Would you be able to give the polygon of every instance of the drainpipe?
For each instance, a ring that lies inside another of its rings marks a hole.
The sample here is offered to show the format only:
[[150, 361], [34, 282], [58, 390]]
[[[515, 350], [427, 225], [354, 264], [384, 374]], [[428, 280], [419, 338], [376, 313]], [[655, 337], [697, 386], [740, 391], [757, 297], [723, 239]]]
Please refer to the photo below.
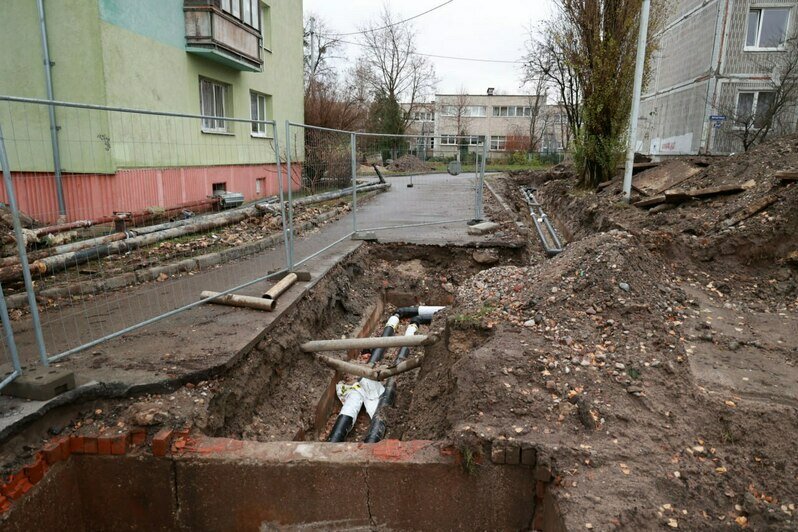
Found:
[[[358, 390], [352, 390], [347, 394], [342, 408], [328, 439], [329, 442], [344, 442], [354, 423], [365, 401], [365, 395]], [[382, 333], [382, 337], [386, 337], [393, 336], [399, 323], [399, 315], [393, 315], [388, 321]], [[384, 348], [377, 348], [373, 350], [369, 360], [369, 364], [374, 364], [383, 358], [385, 350]], [[368, 379], [361, 379], [359, 383], [362, 388], [366, 388], [368, 392], [375, 385], [380, 385]]]
[[[58, 207], [60, 217], [66, 217], [66, 208], [64, 198], [62, 183], [60, 155], [58, 136], [58, 127], [56, 122], [55, 107], [51, 104], [48, 108], [51, 134], [53, 160]], [[37, 5], [39, 14], [40, 30], [44, 60], [44, 65], [47, 96], [47, 100], [54, 101], [53, 85], [52, 78], [52, 63], [50, 58], [45, 17], [44, 0], [37, 0]]]

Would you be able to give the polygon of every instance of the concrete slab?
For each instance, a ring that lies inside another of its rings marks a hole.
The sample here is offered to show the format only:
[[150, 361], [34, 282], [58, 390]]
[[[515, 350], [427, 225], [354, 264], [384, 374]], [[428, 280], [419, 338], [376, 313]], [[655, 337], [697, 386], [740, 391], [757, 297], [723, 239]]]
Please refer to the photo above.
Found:
[[2, 390], [2, 394], [12, 396], [17, 398], [38, 401], [46, 401], [74, 389], [76, 384], [74, 372], [60, 368], [54, 368], [39, 366], [34, 366], [29, 368], [24, 368], [22, 375], [9, 384]]
[[492, 233], [496, 231], [500, 228], [499, 224], [492, 222], [483, 222], [469, 227], [467, 231], [469, 235], [475, 236], [479, 236], [488, 234]]

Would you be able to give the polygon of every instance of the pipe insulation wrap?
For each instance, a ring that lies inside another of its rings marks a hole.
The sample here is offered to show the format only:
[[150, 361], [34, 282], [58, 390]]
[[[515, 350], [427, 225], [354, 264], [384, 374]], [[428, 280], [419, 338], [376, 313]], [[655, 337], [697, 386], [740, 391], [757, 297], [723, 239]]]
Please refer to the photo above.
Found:
[[401, 307], [396, 310], [397, 315], [404, 319], [408, 318], [419, 317], [431, 319], [434, 314], [446, 308], [445, 306], [417, 306], [415, 307]]

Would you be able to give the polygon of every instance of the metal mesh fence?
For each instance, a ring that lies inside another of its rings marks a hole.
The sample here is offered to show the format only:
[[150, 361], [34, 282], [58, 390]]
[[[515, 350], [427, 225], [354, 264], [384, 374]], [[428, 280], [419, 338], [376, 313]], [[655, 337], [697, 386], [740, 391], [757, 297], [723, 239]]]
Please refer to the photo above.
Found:
[[[200, 292], [230, 293], [304, 264], [363, 231], [395, 231], [399, 236], [416, 226], [461, 223], [482, 217], [482, 189], [487, 151], [484, 138], [372, 135], [287, 123], [284, 129], [271, 121], [164, 113], [0, 96], [0, 143], [4, 180], [0, 193], [0, 277], [9, 313], [0, 312], [3, 322], [6, 381], [13, 379], [24, 365], [37, 359], [46, 364], [202, 304]], [[54, 143], [50, 107], [58, 126]]]
[[357, 231], [384, 231], [406, 229], [416, 226], [464, 222], [482, 218], [482, 186], [484, 179], [486, 149], [484, 138], [475, 136], [398, 136], [367, 134], [356, 134], [356, 151], [358, 179], [380, 174], [390, 186], [391, 199], [378, 209], [372, 209], [362, 213], [358, 210]]
[[[4, 236], [0, 269], [9, 307], [19, 315], [14, 323], [23, 360], [32, 358], [38, 330], [51, 361], [198, 303], [201, 290], [223, 292], [259, 279], [287, 265], [283, 251], [268, 252], [285, 240], [280, 197], [290, 182], [285, 164], [279, 164], [278, 132], [273, 122], [149, 112], [69, 104], [54, 105], [58, 122], [58, 158], [54, 154], [47, 107], [42, 101], [0, 98], [0, 118], [11, 179], [16, 196], [27, 257], [21, 259], [10, 234], [9, 207], [2, 214]], [[26, 292], [35, 292], [42, 323], [37, 327]], [[26, 291], [21, 264], [27, 258], [32, 280]], [[9, 204], [9, 191], [3, 186], [2, 201]]]

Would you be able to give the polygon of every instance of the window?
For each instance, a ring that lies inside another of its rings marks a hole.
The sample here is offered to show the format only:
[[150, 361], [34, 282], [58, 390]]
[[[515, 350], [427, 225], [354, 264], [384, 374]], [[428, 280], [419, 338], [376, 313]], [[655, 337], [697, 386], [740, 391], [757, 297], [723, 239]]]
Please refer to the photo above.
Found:
[[[266, 95], [250, 91], [250, 100], [251, 118], [255, 121], [263, 121], [268, 120], [271, 113], [271, 97]], [[251, 125], [251, 132], [252, 136], [257, 136], [266, 137], [268, 124], [260, 122], [253, 122]]]
[[472, 136], [461, 137], [459, 144], [465, 145], [465, 144], [469, 145], [474, 146], [478, 145], [484, 142], [485, 136], [480, 136], [470, 135]]
[[264, 192], [265, 188], [265, 178], [257, 178], [256, 181], [256, 191], [255, 191], [257, 196], [261, 196]]
[[263, 45], [264, 49], [271, 50], [272, 46], [271, 17], [271, 10], [270, 6], [264, 4], [262, 9], [261, 26]]
[[443, 135], [442, 134], [440, 143], [442, 146], [451, 145], [453, 146], [458, 144], [456, 135]]
[[759, 8], [757, 9], [751, 9], [748, 14], [747, 26], [746, 49], [777, 49], [783, 46], [786, 40], [788, 24], [790, 12], [790, 8]]
[[224, 117], [228, 116], [226, 111], [229, 109], [230, 87], [229, 85], [214, 81], [205, 79], [200, 79], [200, 102], [201, 114], [207, 118], [202, 118], [202, 130], [206, 132], [219, 133], [227, 133], [227, 123], [225, 120], [210, 118], [213, 117]]
[[223, 11], [231, 15], [243, 23], [259, 30], [261, 26], [260, 15], [260, 0], [221, 0], [221, 7]]
[[434, 121], [434, 113], [429, 111], [414, 111], [414, 121], [424, 121], [429, 122]]
[[531, 107], [519, 106], [500, 106], [498, 107], [493, 107], [493, 117], [531, 117]]
[[221, 182], [217, 183], [212, 183], [212, 191], [213, 195], [226, 192], [226, 182]]
[[493, 151], [506, 151], [506, 147], [507, 137], [505, 136], [491, 136], [490, 145], [490, 149]]
[[486, 106], [457, 106], [447, 105], [442, 108], [442, 116], [455, 117], [459, 116], [464, 117], [486, 117]]
[[752, 123], [755, 128], [761, 128], [765, 126], [770, 118], [769, 112], [775, 101], [775, 92], [763, 91], [761, 92], [741, 92], [738, 94], [737, 111], [737, 122], [741, 125], [744, 123]]

